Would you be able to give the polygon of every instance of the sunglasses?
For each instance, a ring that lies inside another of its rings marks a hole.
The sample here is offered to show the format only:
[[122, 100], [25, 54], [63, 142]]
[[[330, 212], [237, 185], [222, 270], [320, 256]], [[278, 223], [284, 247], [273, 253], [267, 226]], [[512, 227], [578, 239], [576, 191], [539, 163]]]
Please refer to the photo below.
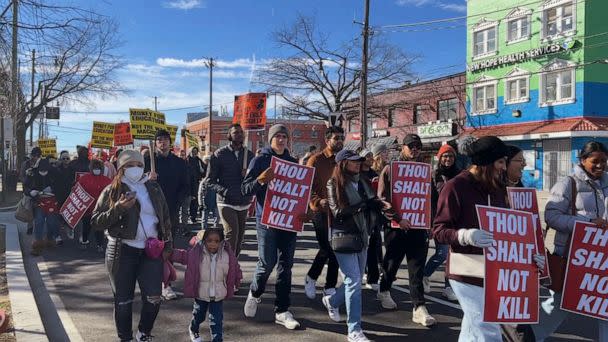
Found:
[[418, 150], [422, 148], [422, 145], [418, 143], [411, 143], [407, 145], [409, 149], [418, 149]]

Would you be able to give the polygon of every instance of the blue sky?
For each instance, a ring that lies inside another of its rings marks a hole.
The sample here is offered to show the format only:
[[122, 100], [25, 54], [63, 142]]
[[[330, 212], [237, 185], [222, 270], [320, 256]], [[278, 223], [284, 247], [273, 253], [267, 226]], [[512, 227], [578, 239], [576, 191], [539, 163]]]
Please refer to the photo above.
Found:
[[[62, 108], [62, 120], [58, 128], [56, 121], [49, 124], [50, 136], [58, 136], [59, 149], [73, 149], [76, 144], [86, 143], [90, 138], [91, 120], [117, 122], [128, 119], [127, 111], [129, 107], [153, 107], [153, 96], [159, 96], [159, 110], [189, 107], [198, 108], [165, 111], [168, 122], [182, 126], [185, 122], [185, 112], [200, 111], [208, 104], [208, 71], [201, 63], [202, 56], [215, 57], [219, 65], [214, 71], [214, 110], [221, 104], [232, 110], [232, 96], [253, 90], [250, 79], [253, 70], [267, 59], [280, 58], [283, 54], [270, 39], [271, 32], [293, 21], [298, 13], [314, 16], [320, 28], [330, 33], [330, 41], [343, 42], [361, 33], [361, 27], [352, 20], [361, 21], [363, 16], [363, 0], [130, 0], [106, 0], [102, 1], [74, 0], [79, 5], [116, 18], [120, 26], [120, 35], [124, 43], [118, 51], [125, 59], [125, 68], [118, 73], [119, 81], [130, 90], [128, 95], [95, 101], [92, 106], [68, 105]], [[464, 21], [430, 27], [425, 26], [406, 29], [382, 29], [382, 33], [392, 43], [398, 46], [407, 53], [420, 56], [413, 69], [420, 80], [463, 71], [465, 66], [465, 45], [466, 39]], [[464, 16], [466, 12], [466, 0], [371, 0], [370, 25], [374, 27], [453, 17]], [[69, 113], [69, 110], [88, 113]], [[267, 114], [273, 116], [272, 107]], [[448, 26], [448, 29], [433, 29]]]

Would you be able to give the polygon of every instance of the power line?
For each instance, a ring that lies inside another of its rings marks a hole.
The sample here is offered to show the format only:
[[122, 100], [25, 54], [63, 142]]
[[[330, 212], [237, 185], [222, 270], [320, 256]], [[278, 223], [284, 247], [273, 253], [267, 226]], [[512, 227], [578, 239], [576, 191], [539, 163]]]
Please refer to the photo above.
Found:
[[[98, 114], [121, 115], [127, 115], [130, 113], [127, 111], [79, 111], [67, 110], [63, 110], [62, 113], [79, 114]], [[194, 106], [177, 108], [161, 109], [157, 110], [160, 112], [166, 112], [184, 110], [202, 108], [200, 109], [209, 108], [209, 105], [204, 105], [200, 106]], [[222, 103], [216, 104], [213, 105], [226, 105], [231, 104], [234, 102], [233, 101], [229, 102]]]

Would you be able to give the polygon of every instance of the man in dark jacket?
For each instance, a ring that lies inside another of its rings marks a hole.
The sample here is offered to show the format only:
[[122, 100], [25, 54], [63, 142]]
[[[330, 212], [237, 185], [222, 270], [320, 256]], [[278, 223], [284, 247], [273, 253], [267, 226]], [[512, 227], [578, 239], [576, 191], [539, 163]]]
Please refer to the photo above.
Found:
[[296, 159], [291, 156], [286, 148], [289, 138], [289, 132], [286, 126], [281, 124], [276, 124], [269, 129], [268, 136], [270, 146], [263, 149], [260, 154], [251, 161], [248, 171], [241, 188], [244, 196], [256, 195], [256, 215], [258, 247], [259, 258], [250, 289], [244, 308], [245, 317], [254, 317], [257, 311], [257, 307], [261, 300], [268, 279], [278, 261], [277, 272], [275, 310], [275, 322], [284, 326], [289, 329], [297, 329], [300, 325], [289, 311], [290, 300], [292, 268], [296, 244], [296, 233], [268, 227], [260, 223], [268, 183], [274, 179], [274, 172], [270, 167], [272, 156], [288, 161], [297, 163]]
[[[20, 180], [24, 185], [27, 171], [28, 170], [36, 166], [41, 157], [41, 149], [38, 147], [33, 147], [30, 153], [30, 158], [24, 162], [20, 171]], [[27, 235], [31, 235], [33, 231], [33, 227], [34, 221], [28, 223], [27, 230]]]
[[[178, 214], [179, 207], [184, 198], [188, 194], [189, 188], [189, 183], [185, 161], [170, 152], [171, 148], [171, 137], [168, 131], [161, 129], [156, 132], [155, 139], [156, 150], [155, 159], [155, 171], [150, 171], [149, 176], [151, 180], [156, 180], [160, 186], [167, 202], [172, 228], [172, 236], [177, 236], [179, 227]], [[169, 284], [163, 290], [163, 295], [167, 300], [178, 298]], [[146, 159], [146, 169], [149, 171], [150, 159]]]
[[246, 170], [246, 167], [253, 158], [253, 153], [243, 147], [244, 135], [243, 130], [239, 124], [233, 124], [229, 127], [228, 138], [230, 144], [221, 148], [214, 152], [209, 161], [208, 172], [205, 181], [208, 189], [213, 189], [217, 194], [217, 204], [225, 235], [226, 240], [231, 244], [237, 258], [240, 252], [246, 226], [247, 213], [251, 203], [251, 196], [243, 196], [241, 192], [241, 188]]
[[89, 151], [87, 147], [83, 146], [77, 146], [77, 158], [69, 162], [69, 166], [71, 170], [72, 174], [72, 183], [75, 182], [77, 173], [89, 173], [89, 166], [90, 162], [89, 157]]
[[186, 161], [189, 173], [190, 187], [189, 215], [191, 223], [196, 223], [198, 212], [198, 207], [197, 196], [200, 183], [205, 176], [203, 165], [203, 163], [199, 156], [199, 149], [196, 147], [192, 147], [189, 152]]

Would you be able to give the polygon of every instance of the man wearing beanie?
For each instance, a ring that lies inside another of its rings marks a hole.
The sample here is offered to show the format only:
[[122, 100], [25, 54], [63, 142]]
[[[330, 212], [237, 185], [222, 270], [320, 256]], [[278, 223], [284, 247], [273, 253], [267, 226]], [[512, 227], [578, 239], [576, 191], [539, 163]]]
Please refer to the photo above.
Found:
[[[383, 270], [380, 282], [380, 287], [377, 295], [384, 309], [396, 309], [397, 307], [390, 294], [391, 287], [404, 257], [407, 258], [408, 271], [412, 303], [414, 307], [412, 320], [416, 323], [426, 326], [434, 325], [436, 321], [428, 312], [425, 303], [423, 280], [423, 272], [428, 250], [427, 230], [418, 229], [408, 230], [394, 229], [389, 226], [385, 229], [385, 239], [386, 253], [382, 265]], [[421, 162], [422, 141], [417, 134], [408, 134], [404, 139], [399, 161], [410, 161]], [[381, 199], [391, 202], [390, 164], [381, 171], [378, 189], [378, 195]]]
[[277, 276], [275, 288], [276, 295], [275, 304], [275, 322], [292, 330], [297, 328], [301, 325], [294, 319], [292, 314], [289, 310], [290, 300], [292, 268], [296, 244], [297, 233], [272, 228], [265, 226], [260, 223], [267, 187], [274, 177], [274, 172], [270, 167], [272, 156], [288, 161], [297, 163], [296, 159], [292, 157], [286, 147], [289, 140], [289, 132], [286, 126], [282, 124], [276, 124], [269, 129], [268, 138], [269, 146], [263, 148], [259, 156], [255, 157], [251, 162], [241, 188], [243, 196], [256, 196], [256, 226], [259, 258], [244, 308], [245, 317], [254, 317], [257, 311], [257, 307], [265, 290], [267, 281], [278, 261]]
[[[177, 236], [179, 228], [178, 211], [183, 199], [189, 192], [189, 178], [185, 161], [170, 152], [172, 144], [171, 137], [168, 131], [161, 129], [156, 132], [155, 139], [156, 152], [155, 157], [155, 172], [150, 172], [150, 179], [158, 182], [162, 190], [168, 205], [172, 228], [172, 236]], [[163, 297], [168, 300], [177, 298], [177, 296], [169, 284], [163, 288]], [[150, 171], [150, 158], [145, 158], [146, 171]]]

